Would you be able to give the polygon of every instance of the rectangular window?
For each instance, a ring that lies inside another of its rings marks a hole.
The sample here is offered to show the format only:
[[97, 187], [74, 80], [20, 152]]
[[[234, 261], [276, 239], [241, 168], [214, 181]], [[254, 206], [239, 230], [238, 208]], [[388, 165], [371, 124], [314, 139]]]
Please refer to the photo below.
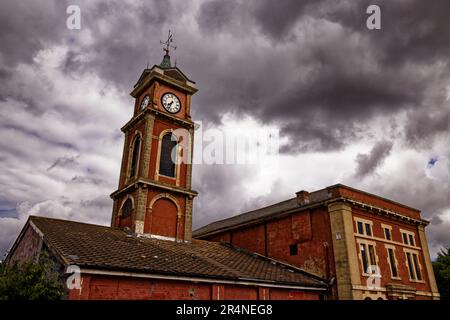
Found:
[[413, 265], [412, 262], [411, 255], [408, 251], [406, 254], [408, 267], [409, 273], [410, 278], [414, 280], [416, 279], [414, 273]]
[[393, 249], [389, 248], [388, 249], [388, 257], [390, 265], [391, 271], [391, 273], [392, 277], [396, 278], [398, 277], [398, 273], [396, 263]]
[[404, 244], [408, 244], [407, 234], [406, 233], [402, 233], [403, 242]]
[[375, 250], [373, 245], [368, 245], [370, 261], [370, 264], [373, 266], [377, 265], [376, 260]]
[[421, 272], [420, 271], [420, 267], [418, 262], [418, 258], [417, 254], [412, 254], [414, 263], [415, 273], [416, 271], [416, 276], [418, 280], [422, 280]]
[[363, 227], [363, 223], [359, 221], [357, 223], [357, 228], [358, 234], [364, 234]]
[[407, 235], [409, 236], [409, 243], [411, 246], [415, 246], [414, 236], [411, 234]]
[[368, 264], [367, 257], [366, 245], [365, 244], [361, 244], [360, 246], [360, 250], [362, 262], [363, 273], [367, 273]]
[[293, 244], [289, 246], [290, 256], [298, 255], [298, 248], [297, 244]]
[[368, 236], [372, 236], [371, 227], [371, 225], [367, 223], [365, 225], [366, 235]]
[[388, 228], [384, 228], [385, 234], [385, 239], [388, 240], [392, 240], [391, 234], [391, 230]]

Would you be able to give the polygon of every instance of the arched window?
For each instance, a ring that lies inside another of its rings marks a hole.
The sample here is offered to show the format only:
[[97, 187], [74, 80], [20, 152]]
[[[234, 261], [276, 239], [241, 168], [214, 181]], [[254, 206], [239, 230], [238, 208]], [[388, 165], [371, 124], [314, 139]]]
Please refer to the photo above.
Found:
[[140, 136], [138, 135], [135, 139], [133, 147], [132, 159], [131, 163], [130, 172], [130, 178], [134, 177], [137, 172], [137, 165], [139, 156], [140, 144]]
[[174, 136], [170, 133], [168, 133], [163, 136], [161, 146], [160, 160], [159, 167], [159, 174], [170, 177], [175, 177], [176, 151], [177, 141], [171, 137]]
[[131, 215], [133, 208], [132, 200], [131, 199], [127, 199], [123, 205], [122, 207], [121, 214], [121, 218], [125, 218]]

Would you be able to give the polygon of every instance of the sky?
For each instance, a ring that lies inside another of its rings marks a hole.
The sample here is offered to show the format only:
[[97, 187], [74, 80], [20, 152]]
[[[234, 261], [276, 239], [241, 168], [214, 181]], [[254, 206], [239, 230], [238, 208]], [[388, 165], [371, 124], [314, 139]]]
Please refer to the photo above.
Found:
[[[430, 221], [427, 236], [432, 256], [450, 243], [450, 34], [450, 1], [398, 0], [394, 1], [314, 0], [247, 0], [171, 1], [101, 0], [78, 1], [50, 0], [32, 1], [0, 0], [0, 257], [9, 249], [29, 215], [40, 215], [106, 225], [110, 223], [112, 204], [109, 195], [117, 188], [124, 134], [119, 130], [132, 116], [134, 102], [129, 93], [145, 67], [160, 63], [163, 53], [160, 43], [172, 31], [177, 49], [171, 53], [172, 61], [197, 84], [199, 91], [192, 99], [192, 116], [204, 132], [214, 129], [230, 137], [241, 131], [260, 130], [278, 132], [280, 143], [275, 163], [260, 161], [249, 164], [195, 164], [193, 170], [193, 188], [200, 193], [194, 202], [193, 225], [197, 228], [207, 223], [290, 198], [299, 190], [314, 191], [339, 182], [421, 209], [422, 217]], [[381, 8], [381, 30], [368, 30], [366, 8], [373, 3]], [[81, 29], [67, 29], [68, 5], [78, 5], [81, 11]], [[195, 149], [203, 150], [205, 142], [196, 135]]]

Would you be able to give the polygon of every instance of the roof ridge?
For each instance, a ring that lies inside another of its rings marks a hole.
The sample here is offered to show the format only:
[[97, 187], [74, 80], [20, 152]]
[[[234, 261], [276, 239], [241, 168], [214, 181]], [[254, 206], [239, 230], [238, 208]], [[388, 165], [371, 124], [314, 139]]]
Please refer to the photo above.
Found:
[[65, 222], [74, 223], [79, 224], [92, 226], [106, 228], [124, 232], [123, 230], [109, 226], [84, 222], [71, 220], [57, 218], [51, 217], [39, 216], [35, 215], [31, 215], [29, 216], [30, 220], [36, 220], [34, 219], [43, 220], [49, 220]]
[[295, 199], [297, 198], [294, 198], [296, 197], [292, 198], [275, 203], [272, 204], [267, 206], [252, 210], [241, 213], [238, 214], [224, 219], [214, 221], [199, 228], [193, 231], [193, 233], [194, 233], [202, 229], [212, 225], [218, 223], [226, 221], [249, 214], [266, 209], [272, 207], [282, 204], [282, 203], [286, 203]]

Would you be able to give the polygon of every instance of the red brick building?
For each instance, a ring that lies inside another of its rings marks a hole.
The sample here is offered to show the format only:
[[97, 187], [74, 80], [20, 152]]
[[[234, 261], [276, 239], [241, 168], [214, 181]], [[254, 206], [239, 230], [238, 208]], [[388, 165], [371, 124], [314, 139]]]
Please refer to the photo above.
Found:
[[296, 197], [264, 208], [238, 215], [231, 218], [215, 222], [194, 231], [195, 238], [228, 243], [234, 246], [245, 248], [265, 256], [284, 261], [329, 280], [334, 280], [332, 298], [343, 299], [439, 299], [424, 229], [428, 222], [420, 218], [420, 211], [384, 198], [342, 185], [335, 185], [315, 192], [302, 191], [297, 193]]
[[68, 299], [261, 299], [308, 299], [317, 300], [328, 296], [329, 286], [326, 280], [298, 268], [245, 249], [222, 243], [192, 239], [192, 202], [197, 193], [191, 189], [191, 178], [192, 166], [188, 160], [192, 153], [194, 124], [190, 116], [190, 98], [197, 90], [194, 82], [190, 80], [176, 67], [171, 67], [170, 58], [166, 53], [161, 64], [150, 69], [145, 69], [131, 93], [135, 100], [133, 117], [121, 128], [125, 135], [122, 163], [118, 189], [112, 194], [113, 204], [111, 227], [32, 216], [28, 220], [9, 253], [6, 264], [29, 260], [36, 260], [43, 251], [48, 252], [63, 272], [68, 273], [75, 267], [80, 269], [81, 285], [68, 291]]
[[[383, 198], [340, 185], [309, 193], [302, 190], [295, 198], [264, 208], [210, 224], [194, 232], [197, 239], [192, 239], [192, 203], [197, 193], [192, 188], [192, 166], [189, 160], [193, 152], [194, 124], [190, 115], [191, 97], [197, 90], [195, 83], [176, 67], [171, 67], [170, 58], [166, 53], [161, 64], [144, 70], [131, 93], [135, 100], [133, 117], [122, 127], [125, 138], [118, 189], [112, 194], [113, 204], [111, 227], [107, 227], [40, 217], [30, 217], [9, 253], [6, 264], [36, 259], [42, 251], [48, 252], [61, 267], [62, 272], [69, 272], [74, 265], [81, 270], [81, 286], [68, 291], [68, 299], [329, 299], [394, 299], [398, 298], [432, 299], [438, 296], [424, 231], [427, 222], [421, 219], [419, 211]], [[374, 279], [373, 271], [380, 270], [379, 285], [367, 287], [367, 279]]]

